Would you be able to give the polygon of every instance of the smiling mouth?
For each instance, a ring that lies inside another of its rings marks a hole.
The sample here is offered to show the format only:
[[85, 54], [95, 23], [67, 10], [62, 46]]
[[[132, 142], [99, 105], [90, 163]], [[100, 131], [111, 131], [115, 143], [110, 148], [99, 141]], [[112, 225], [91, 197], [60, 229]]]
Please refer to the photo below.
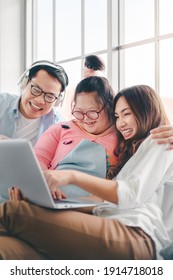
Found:
[[43, 109], [42, 108], [37, 106], [38, 105], [33, 104], [35, 103], [30, 102], [31, 107], [35, 108], [34, 109], [39, 111]]
[[96, 123], [95, 121], [91, 122], [85, 122], [86, 125], [92, 125]]
[[121, 132], [124, 137], [125, 137], [130, 134], [133, 130], [131, 129], [127, 129], [122, 131], [121, 129]]

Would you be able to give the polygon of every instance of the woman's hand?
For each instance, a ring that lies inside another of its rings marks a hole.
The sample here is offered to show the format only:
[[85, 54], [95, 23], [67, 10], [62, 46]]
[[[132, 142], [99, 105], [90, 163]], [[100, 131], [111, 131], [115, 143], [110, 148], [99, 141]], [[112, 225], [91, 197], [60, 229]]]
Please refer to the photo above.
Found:
[[27, 198], [23, 197], [23, 196], [19, 188], [15, 186], [12, 187], [8, 189], [9, 197], [10, 200], [22, 200], [27, 201]]
[[167, 149], [169, 150], [173, 149], [173, 125], [163, 125], [165, 126], [161, 126], [152, 130], [151, 131], [151, 135], [153, 139], [157, 139], [157, 144], [169, 144]]
[[55, 194], [56, 192], [57, 197], [55, 197], [59, 199], [63, 198], [64, 194], [58, 189], [58, 187], [63, 186], [65, 186], [69, 184], [73, 184], [78, 186], [85, 190], [93, 195], [93, 196], [98, 197], [102, 200], [106, 200], [117, 204], [118, 202], [117, 188], [118, 186], [116, 181], [100, 178], [81, 172], [74, 170], [45, 170], [44, 173], [46, 179], [50, 189], [51, 193]]
[[51, 192], [53, 198], [56, 199], [60, 199], [67, 198], [67, 196], [58, 188], [61, 186], [65, 186], [71, 183], [72, 179], [71, 179], [73, 171], [67, 170], [47, 170], [43, 172]]

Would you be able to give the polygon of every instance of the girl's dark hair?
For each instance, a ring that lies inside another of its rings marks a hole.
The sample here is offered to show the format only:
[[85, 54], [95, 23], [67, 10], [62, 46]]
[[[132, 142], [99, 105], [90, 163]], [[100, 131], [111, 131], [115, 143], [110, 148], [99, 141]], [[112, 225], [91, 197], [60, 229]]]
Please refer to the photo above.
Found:
[[105, 77], [94, 76], [88, 77], [80, 81], [76, 87], [74, 96], [72, 104], [72, 112], [75, 106], [76, 102], [76, 100], [78, 95], [84, 92], [87, 93], [96, 92], [96, 99], [98, 103], [103, 105], [104, 106], [104, 110], [107, 115], [110, 122], [113, 123], [115, 122], [114, 110], [113, 103], [115, 95], [115, 94], [111, 86], [108, 81]]
[[85, 57], [84, 66], [88, 68], [93, 69], [95, 71], [99, 70], [101, 71], [105, 70], [105, 65], [102, 59], [99, 57], [95, 55], [90, 55]]
[[139, 85], [133, 86], [122, 90], [115, 96], [114, 103], [114, 108], [116, 108], [116, 104], [120, 97], [124, 97], [126, 100], [136, 120], [138, 128], [137, 132], [133, 139], [125, 140], [117, 129], [118, 141], [118, 145], [115, 153], [119, 158], [118, 163], [115, 168], [112, 176], [118, 175], [118, 173], [131, 156], [134, 154], [144, 139], [150, 134], [150, 130], [157, 127], [161, 125], [169, 124], [169, 120], [166, 114], [164, 107], [160, 98], [156, 91], [150, 87], [146, 85]]

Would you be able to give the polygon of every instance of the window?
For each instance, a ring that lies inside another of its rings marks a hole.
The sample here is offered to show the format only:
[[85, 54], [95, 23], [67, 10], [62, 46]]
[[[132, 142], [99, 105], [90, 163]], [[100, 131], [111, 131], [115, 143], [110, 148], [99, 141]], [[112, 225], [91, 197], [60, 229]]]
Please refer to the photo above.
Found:
[[172, 94], [173, 90], [172, 77], [172, 73], [173, 58], [172, 54], [173, 46], [173, 19], [172, 15], [173, 5], [173, 0], [140, 0], [142, 1], [135, 0], [121, 0], [119, 3], [119, 41], [116, 49], [119, 54], [119, 66], [118, 70], [119, 76], [119, 83], [118, 87], [121, 88], [136, 84], [147, 84], [156, 89], [161, 96], [171, 120], [173, 121], [173, 101]]
[[173, 5], [173, 0], [72, 0], [33, 0], [27, 0], [27, 46], [26, 53], [27, 57], [26, 62], [27, 66], [35, 60], [42, 59], [48, 59], [56, 61], [64, 67], [68, 74], [70, 82], [67, 90], [65, 107], [70, 111], [70, 101], [73, 95], [74, 88], [82, 77], [83, 59], [87, 54], [96, 54], [101, 56], [105, 62], [106, 66], [106, 75], [109, 79], [113, 87], [116, 91], [124, 87], [136, 84], [147, 84], [156, 89], [164, 100], [165, 104], [172, 102], [172, 94], [173, 89], [172, 80], [172, 71], [173, 60], [172, 56], [173, 44], [173, 19], [172, 15]]

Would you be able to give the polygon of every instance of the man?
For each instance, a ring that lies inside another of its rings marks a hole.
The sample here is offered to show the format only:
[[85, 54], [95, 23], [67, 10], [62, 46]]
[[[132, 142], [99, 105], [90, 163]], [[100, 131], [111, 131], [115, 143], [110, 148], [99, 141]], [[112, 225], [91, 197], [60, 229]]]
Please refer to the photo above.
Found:
[[34, 145], [41, 134], [51, 125], [64, 119], [59, 113], [55, 111], [54, 106], [57, 106], [63, 102], [64, 93], [65, 89], [68, 84], [68, 77], [65, 71], [61, 66], [47, 60], [39, 61], [32, 64], [30, 68], [25, 71], [20, 78], [18, 84], [20, 84], [21, 90], [21, 95], [19, 96], [6, 93], [0, 93], [0, 139], [9, 138], [24, 138], [30, 141]]

